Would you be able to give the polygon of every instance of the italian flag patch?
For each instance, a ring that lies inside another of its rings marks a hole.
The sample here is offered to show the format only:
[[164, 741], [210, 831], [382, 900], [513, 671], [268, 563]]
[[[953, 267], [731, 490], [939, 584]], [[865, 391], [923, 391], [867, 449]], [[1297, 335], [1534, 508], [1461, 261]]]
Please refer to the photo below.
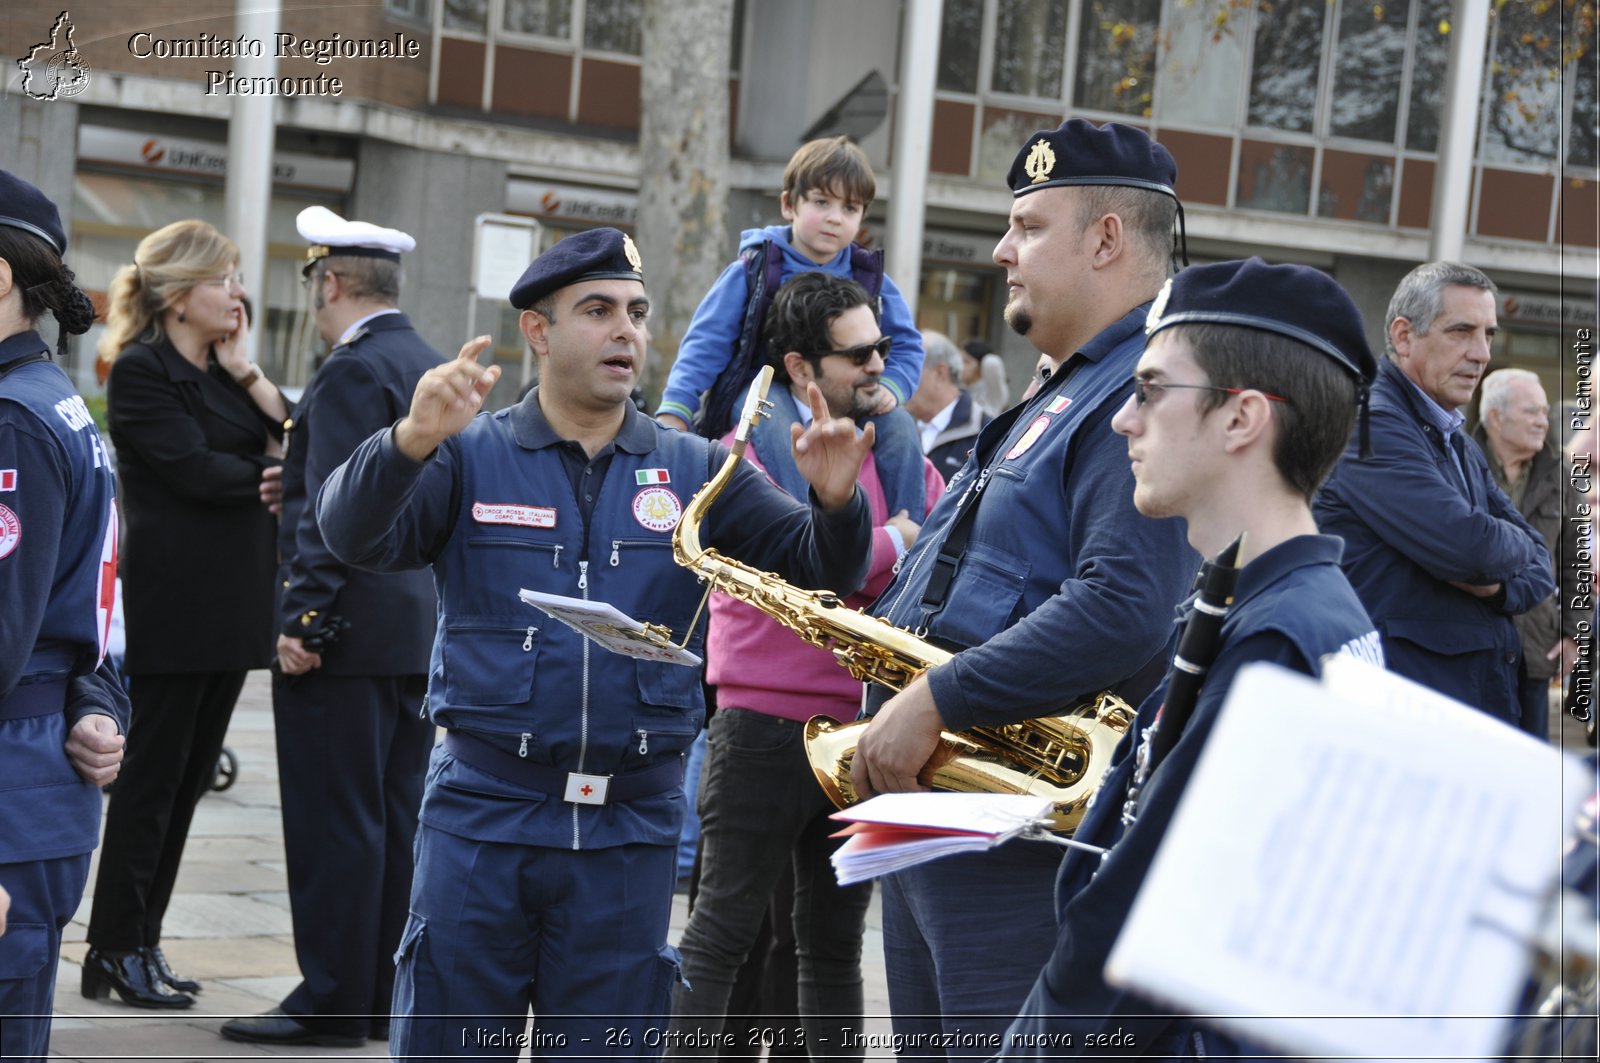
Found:
[[664, 468], [638, 469], [635, 474], [637, 485], [643, 485], [666, 484], [670, 482], [669, 471]]
[[1071, 398], [1062, 396], [1052, 401], [1044, 412], [1051, 414], [1057, 414], [1064, 411], [1071, 403]]

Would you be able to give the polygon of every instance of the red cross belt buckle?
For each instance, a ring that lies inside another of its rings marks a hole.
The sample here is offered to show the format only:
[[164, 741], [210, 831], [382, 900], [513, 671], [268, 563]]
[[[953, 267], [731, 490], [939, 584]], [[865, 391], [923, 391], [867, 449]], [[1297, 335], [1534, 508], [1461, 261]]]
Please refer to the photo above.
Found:
[[606, 803], [609, 784], [611, 777], [607, 775], [594, 775], [575, 773], [568, 773], [564, 799], [569, 802], [579, 804], [602, 805]]

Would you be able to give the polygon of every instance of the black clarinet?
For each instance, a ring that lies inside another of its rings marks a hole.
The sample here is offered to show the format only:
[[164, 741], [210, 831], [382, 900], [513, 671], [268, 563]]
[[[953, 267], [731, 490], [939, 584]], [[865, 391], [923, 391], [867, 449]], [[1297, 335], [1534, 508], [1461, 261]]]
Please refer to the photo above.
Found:
[[1199, 591], [1184, 627], [1172, 665], [1171, 677], [1152, 741], [1150, 764], [1152, 770], [1173, 748], [1192, 714], [1207, 672], [1217, 655], [1223, 623], [1232, 601], [1239, 571], [1237, 560], [1244, 538], [1242, 534], [1213, 559], [1204, 562], [1197, 580]]

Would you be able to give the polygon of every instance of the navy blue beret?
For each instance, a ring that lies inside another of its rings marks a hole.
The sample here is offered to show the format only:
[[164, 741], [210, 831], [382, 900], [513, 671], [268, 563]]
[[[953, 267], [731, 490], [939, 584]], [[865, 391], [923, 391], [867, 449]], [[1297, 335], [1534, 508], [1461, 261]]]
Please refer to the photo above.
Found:
[[1045, 188], [1069, 185], [1115, 185], [1142, 188], [1177, 198], [1175, 187], [1178, 166], [1168, 150], [1138, 129], [1112, 122], [1100, 127], [1084, 119], [1069, 119], [1054, 131], [1042, 130], [1035, 133], [1017, 155], [1007, 175], [1007, 182], [1016, 197]]
[[1301, 265], [1269, 265], [1257, 256], [1246, 260], [1193, 266], [1183, 270], [1167, 282], [1150, 309], [1146, 325], [1147, 337], [1178, 324], [1219, 324], [1268, 331], [1291, 338], [1327, 355], [1365, 384], [1373, 381], [1378, 366], [1367, 340], [1364, 325], [1356, 304], [1343, 287], [1321, 270]]
[[59, 256], [65, 253], [67, 241], [56, 205], [36, 187], [5, 170], [0, 170], [0, 224], [24, 230], [48, 242]]
[[625, 279], [643, 281], [642, 262], [632, 238], [614, 228], [597, 228], [566, 236], [537, 257], [511, 289], [510, 302], [516, 309], [527, 309], [547, 295], [569, 285], [586, 280]]

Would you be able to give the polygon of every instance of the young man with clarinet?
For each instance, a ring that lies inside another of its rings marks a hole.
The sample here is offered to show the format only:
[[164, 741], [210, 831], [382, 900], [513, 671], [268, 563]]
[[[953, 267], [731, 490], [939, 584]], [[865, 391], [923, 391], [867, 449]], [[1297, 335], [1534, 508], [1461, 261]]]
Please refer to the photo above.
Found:
[[1342, 651], [1382, 663], [1378, 634], [1339, 567], [1342, 542], [1317, 533], [1310, 500], [1344, 449], [1376, 367], [1357, 308], [1340, 285], [1316, 269], [1251, 260], [1192, 267], [1177, 274], [1153, 304], [1146, 327], [1148, 345], [1136, 368], [1134, 393], [1111, 421], [1114, 430], [1127, 437], [1138, 511], [1151, 518], [1183, 517], [1190, 544], [1207, 557], [1198, 594], [1183, 611], [1177, 654], [1165, 681], [1145, 700], [1075, 838], [1105, 852], [1070, 851], [1058, 879], [1059, 931], [1053, 953], [999, 1049], [999, 1057], [1061, 1056], [1069, 1033], [1074, 1051], [1120, 1028], [1141, 1057], [1188, 1058], [1228, 1051], [1218, 1033], [1105, 983], [1102, 972], [1236, 673], [1245, 664], [1264, 660], [1315, 675], [1324, 656]]

